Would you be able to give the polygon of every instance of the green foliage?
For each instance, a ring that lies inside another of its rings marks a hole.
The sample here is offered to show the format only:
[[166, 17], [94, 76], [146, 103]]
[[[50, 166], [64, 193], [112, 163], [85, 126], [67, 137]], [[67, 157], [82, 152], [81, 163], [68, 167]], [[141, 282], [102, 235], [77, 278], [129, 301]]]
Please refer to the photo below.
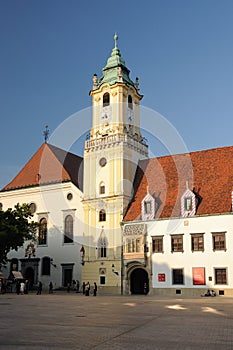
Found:
[[10, 250], [14, 249], [16, 250], [23, 245], [24, 241], [31, 239], [35, 241], [36, 230], [39, 225], [37, 222], [31, 221], [32, 215], [28, 204], [21, 204], [23, 205], [16, 204], [14, 209], [8, 208], [6, 211], [0, 210], [0, 268], [7, 260], [7, 255]]

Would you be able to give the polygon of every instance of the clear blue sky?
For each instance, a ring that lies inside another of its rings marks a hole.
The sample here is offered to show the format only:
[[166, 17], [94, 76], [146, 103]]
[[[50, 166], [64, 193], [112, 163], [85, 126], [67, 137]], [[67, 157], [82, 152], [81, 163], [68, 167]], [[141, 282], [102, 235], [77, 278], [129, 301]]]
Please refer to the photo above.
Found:
[[1, 188], [11, 180], [40, 146], [43, 142], [43, 129], [47, 123], [52, 133], [69, 115], [91, 105], [90, 91], [92, 84], [92, 77], [95, 72], [100, 76], [113, 47], [113, 36], [116, 31], [119, 36], [119, 47], [134, 80], [137, 75], [140, 79], [140, 91], [144, 96], [142, 104], [157, 111], [170, 121], [181, 135], [190, 151], [212, 148], [233, 144], [232, 130], [233, 120], [233, 0], [146, 0], [142, 2], [127, 0], [110, 1], [52, 0], [0, 0], [0, 114], [1, 118], [0, 183]]

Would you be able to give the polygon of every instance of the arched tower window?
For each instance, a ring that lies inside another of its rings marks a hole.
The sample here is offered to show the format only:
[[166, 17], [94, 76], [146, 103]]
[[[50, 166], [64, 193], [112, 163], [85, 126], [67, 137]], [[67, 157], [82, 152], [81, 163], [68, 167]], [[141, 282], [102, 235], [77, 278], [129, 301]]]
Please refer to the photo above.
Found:
[[99, 188], [99, 194], [105, 194], [105, 186], [104, 182], [101, 182]]
[[38, 239], [38, 244], [41, 245], [46, 245], [47, 243], [47, 222], [46, 218], [42, 218], [39, 222], [40, 223]]
[[110, 102], [110, 96], [108, 92], [106, 92], [105, 94], [104, 92], [103, 99], [103, 107], [109, 106]]
[[128, 107], [131, 109], [133, 109], [133, 105], [132, 96], [130, 95], [128, 95]]
[[106, 221], [106, 213], [104, 209], [101, 209], [99, 212], [99, 221]]
[[101, 258], [106, 258], [107, 256], [107, 239], [103, 231], [102, 231], [98, 241], [98, 257]]
[[42, 275], [50, 275], [50, 267], [51, 263], [50, 265], [51, 262], [49, 257], [43, 257], [42, 260]]
[[64, 243], [73, 243], [73, 217], [71, 215], [67, 215], [65, 218], [64, 229]]

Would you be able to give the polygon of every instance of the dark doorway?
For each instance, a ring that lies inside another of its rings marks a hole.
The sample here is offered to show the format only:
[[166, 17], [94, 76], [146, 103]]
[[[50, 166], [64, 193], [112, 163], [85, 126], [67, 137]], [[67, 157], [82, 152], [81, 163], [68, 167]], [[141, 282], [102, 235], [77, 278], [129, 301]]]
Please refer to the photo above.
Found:
[[64, 269], [64, 281], [63, 283], [64, 287], [68, 287], [67, 286], [69, 283], [71, 286], [72, 279], [72, 269]]
[[24, 274], [25, 275], [25, 279], [28, 280], [29, 286], [30, 289], [33, 286], [34, 282], [34, 269], [31, 267], [27, 267]]
[[[147, 272], [144, 269], [138, 268], [131, 272], [130, 278], [131, 294], [147, 294], [149, 290], [148, 289], [148, 276]], [[146, 285], [146, 289], [145, 291], [145, 287]]]

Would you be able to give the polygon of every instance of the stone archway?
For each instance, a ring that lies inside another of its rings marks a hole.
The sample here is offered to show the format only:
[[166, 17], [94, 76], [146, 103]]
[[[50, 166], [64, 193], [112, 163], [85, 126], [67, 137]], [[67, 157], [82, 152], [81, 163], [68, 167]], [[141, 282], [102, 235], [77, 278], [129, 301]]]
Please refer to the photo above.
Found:
[[24, 259], [20, 259], [21, 263], [21, 267], [22, 273], [26, 280], [27, 279], [31, 279], [31, 286], [32, 286], [38, 283], [38, 279], [39, 265], [40, 258], [22, 258]]
[[[131, 294], [147, 294], [149, 291], [148, 287], [149, 285], [149, 281], [148, 274], [146, 270], [142, 268], [137, 268], [133, 270], [130, 275], [130, 290]], [[145, 289], [145, 285], [146, 287], [146, 292]]]

